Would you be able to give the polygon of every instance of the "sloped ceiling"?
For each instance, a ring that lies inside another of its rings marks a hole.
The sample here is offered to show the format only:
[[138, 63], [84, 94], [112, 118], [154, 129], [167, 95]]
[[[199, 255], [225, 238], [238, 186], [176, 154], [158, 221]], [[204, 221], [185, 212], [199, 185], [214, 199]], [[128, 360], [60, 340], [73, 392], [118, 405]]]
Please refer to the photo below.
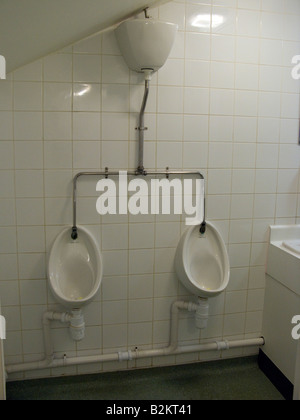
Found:
[[59, 50], [86, 37], [90, 36], [142, 11], [145, 7], [153, 7], [171, 0], [0, 0], [0, 54], [6, 58], [7, 73], [46, 55]]

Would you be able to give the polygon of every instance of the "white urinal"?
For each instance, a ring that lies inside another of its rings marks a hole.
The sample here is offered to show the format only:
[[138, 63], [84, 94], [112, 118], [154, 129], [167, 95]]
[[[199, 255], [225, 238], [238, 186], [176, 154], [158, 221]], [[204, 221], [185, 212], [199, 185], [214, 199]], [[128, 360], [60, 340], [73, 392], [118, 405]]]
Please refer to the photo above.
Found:
[[193, 226], [184, 233], [179, 243], [176, 254], [175, 263], [175, 268], [178, 276], [183, 285], [193, 294], [203, 299], [207, 299], [216, 296], [225, 290], [228, 286], [230, 275], [230, 266], [228, 253], [224, 241], [215, 226], [208, 222], [207, 223], [205, 235], [200, 233], [200, 226]]
[[102, 279], [103, 273], [102, 257], [98, 246], [95, 240], [91, 235], [89, 231], [82, 227], [78, 227], [78, 239], [74, 240], [71, 237], [72, 229], [68, 228], [59, 234], [54, 243], [50, 253], [48, 268], [48, 279], [51, 290], [56, 300], [68, 309], [79, 309], [93, 300], [100, 287]]

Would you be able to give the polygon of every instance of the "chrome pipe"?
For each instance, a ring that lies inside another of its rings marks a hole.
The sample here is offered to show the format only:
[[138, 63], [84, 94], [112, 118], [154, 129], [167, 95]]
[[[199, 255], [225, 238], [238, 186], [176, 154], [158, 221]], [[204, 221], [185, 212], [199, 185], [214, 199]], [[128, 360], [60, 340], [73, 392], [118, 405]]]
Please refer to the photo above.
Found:
[[[77, 183], [79, 178], [83, 176], [98, 176], [107, 178], [109, 177], [118, 176], [121, 174], [118, 172], [109, 172], [107, 167], [105, 171], [95, 172], [81, 172], [75, 175], [73, 182], [73, 224], [71, 237], [74, 241], [78, 238], [77, 219]], [[167, 167], [166, 171], [143, 171], [142, 173], [137, 170], [127, 172], [127, 176], [141, 176], [145, 177], [150, 176], [165, 176], [169, 179], [169, 176], [178, 175], [183, 175], [181, 176], [189, 175], [196, 176], [204, 181], [204, 177], [200, 171], [169, 171]], [[205, 188], [204, 191], [204, 216], [203, 221], [200, 227], [200, 233], [204, 234], [206, 230], [206, 205]]]
[[144, 119], [145, 111], [149, 95], [150, 87], [150, 80], [146, 78], [145, 83], [145, 90], [141, 109], [139, 117], [139, 125], [140, 126], [135, 129], [139, 131], [139, 155], [138, 160], [139, 164], [137, 170], [140, 174], [143, 174], [144, 170], [144, 132], [148, 130], [148, 129], [145, 125]]

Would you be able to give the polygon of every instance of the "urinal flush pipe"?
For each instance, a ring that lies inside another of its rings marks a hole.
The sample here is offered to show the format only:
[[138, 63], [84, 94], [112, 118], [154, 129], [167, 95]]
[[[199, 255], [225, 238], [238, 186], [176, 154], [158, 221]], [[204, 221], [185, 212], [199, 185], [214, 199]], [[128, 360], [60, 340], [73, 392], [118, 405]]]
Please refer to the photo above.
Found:
[[149, 95], [150, 87], [150, 82], [152, 78], [153, 69], [143, 69], [145, 80], [145, 88], [143, 100], [140, 112], [139, 119], [139, 125], [136, 129], [139, 133], [139, 162], [137, 170], [137, 175], [147, 175], [144, 166], [144, 133], [149, 129], [145, 125], [145, 119], [144, 119], [146, 107]]

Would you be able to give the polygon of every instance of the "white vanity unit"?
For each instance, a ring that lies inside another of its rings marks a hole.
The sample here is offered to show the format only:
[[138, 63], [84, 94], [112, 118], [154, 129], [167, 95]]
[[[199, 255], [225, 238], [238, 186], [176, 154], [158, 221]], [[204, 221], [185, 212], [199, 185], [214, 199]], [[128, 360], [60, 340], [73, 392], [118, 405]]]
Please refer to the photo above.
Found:
[[[2, 330], [6, 327], [5, 326], [2, 321], [0, 326], [1, 330], [0, 341], [0, 401], [6, 399], [6, 390], [5, 385], [6, 383], [5, 378], [4, 359], [3, 345], [3, 341], [1, 338], [5, 333], [6, 332]], [[1, 317], [1, 302], [0, 304], [0, 315]], [[0, 317], [0, 322], [1, 322], [1, 318]]]
[[292, 399], [294, 390], [294, 399], [298, 391], [298, 377], [300, 379], [300, 373], [296, 372], [300, 364], [298, 358], [298, 346], [299, 340], [292, 338], [292, 332], [294, 328], [300, 332], [300, 321], [295, 324], [292, 323], [294, 317], [298, 315], [300, 320], [300, 225], [293, 225], [291, 226], [271, 226], [270, 231], [270, 241], [268, 253], [268, 258], [266, 270], [266, 287], [263, 324], [263, 335], [265, 339], [265, 345], [262, 350], [260, 356], [260, 365], [265, 372], [273, 382], [288, 399]]

